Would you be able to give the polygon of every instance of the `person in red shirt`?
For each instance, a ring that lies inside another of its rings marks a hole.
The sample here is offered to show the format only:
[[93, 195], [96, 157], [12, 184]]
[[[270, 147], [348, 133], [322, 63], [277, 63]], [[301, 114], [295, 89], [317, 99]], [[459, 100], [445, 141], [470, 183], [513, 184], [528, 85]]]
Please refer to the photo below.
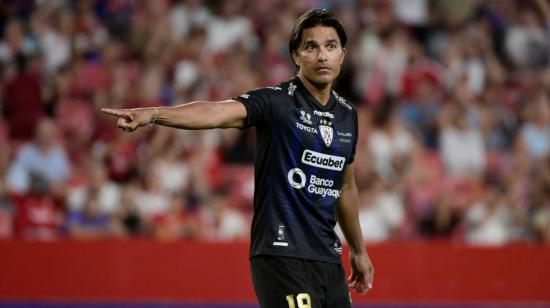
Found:
[[25, 141], [32, 139], [35, 131], [35, 126], [46, 115], [45, 108], [42, 98], [42, 87], [39, 75], [32, 70], [28, 64], [29, 60], [25, 55], [18, 53], [15, 58], [17, 69], [17, 73], [15, 77], [7, 83], [5, 91], [5, 115], [9, 126], [10, 138]]
[[45, 241], [58, 239], [61, 235], [61, 228], [64, 219], [63, 214], [62, 204], [59, 199], [49, 193], [48, 181], [36, 174], [31, 174], [31, 188], [29, 192], [25, 194], [16, 194], [12, 195], [12, 199], [15, 206], [15, 212], [16, 212], [14, 224], [16, 236], [29, 240], [40, 240]]

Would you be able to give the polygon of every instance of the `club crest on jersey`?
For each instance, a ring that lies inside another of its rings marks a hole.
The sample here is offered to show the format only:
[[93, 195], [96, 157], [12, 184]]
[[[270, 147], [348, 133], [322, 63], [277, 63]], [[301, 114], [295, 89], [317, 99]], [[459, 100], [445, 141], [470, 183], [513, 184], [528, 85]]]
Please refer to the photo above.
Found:
[[331, 126], [332, 124], [333, 123], [325, 119], [321, 119], [320, 122], [319, 128], [320, 128], [321, 135], [323, 139], [326, 146], [330, 147], [331, 144], [333, 139], [333, 129]]

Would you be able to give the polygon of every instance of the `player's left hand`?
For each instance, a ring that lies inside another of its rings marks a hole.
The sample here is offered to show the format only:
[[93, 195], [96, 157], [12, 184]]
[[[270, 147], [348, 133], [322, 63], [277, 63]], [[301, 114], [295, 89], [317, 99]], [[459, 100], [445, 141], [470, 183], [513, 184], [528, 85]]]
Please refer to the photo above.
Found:
[[364, 294], [370, 290], [373, 286], [374, 275], [375, 271], [373, 265], [367, 252], [361, 254], [357, 254], [350, 252], [350, 257], [351, 273], [348, 279], [349, 287], [359, 293]]

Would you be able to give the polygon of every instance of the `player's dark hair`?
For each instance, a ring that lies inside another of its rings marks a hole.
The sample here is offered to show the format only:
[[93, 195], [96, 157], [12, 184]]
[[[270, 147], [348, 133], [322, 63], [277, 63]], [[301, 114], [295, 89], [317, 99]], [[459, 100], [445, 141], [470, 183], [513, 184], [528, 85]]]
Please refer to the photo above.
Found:
[[346, 47], [347, 39], [347, 35], [343, 26], [337, 16], [325, 9], [316, 8], [308, 11], [301, 15], [297, 20], [294, 26], [289, 39], [289, 50], [292, 60], [292, 53], [298, 49], [301, 43], [303, 30], [317, 26], [331, 27], [335, 29], [339, 37], [342, 48]]

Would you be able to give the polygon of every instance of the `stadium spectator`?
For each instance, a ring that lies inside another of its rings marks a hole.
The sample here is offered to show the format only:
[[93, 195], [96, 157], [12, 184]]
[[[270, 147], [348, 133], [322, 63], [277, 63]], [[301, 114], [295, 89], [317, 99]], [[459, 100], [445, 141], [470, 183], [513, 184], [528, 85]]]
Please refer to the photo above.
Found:
[[385, 94], [393, 96], [399, 96], [402, 91], [401, 86], [408, 59], [408, 50], [406, 46], [408, 38], [407, 32], [401, 28], [396, 26], [392, 26], [387, 29], [382, 29], [379, 35], [365, 34], [365, 42], [361, 45], [362, 49], [359, 51], [360, 57], [360, 72], [357, 79], [357, 87], [360, 91], [364, 100], [375, 106], [381, 104]]
[[478, 179], [482, 177], [484, 173], [486, 164], [485, 157], [485, 146], [482, 134], [479, 128], [471, 126], [468, 122], [466, 111], [462, 106], [456, 106], [450, 113], [448, 122], [443, 122], [441, 130], [440, 152], [448, 175], [452, 177], [463, 178], [471, 178]]
[[429, 0], [397, 0], [393, 2], [395, 13], [399, 20], [403, 23], [410, 26], [423, 26], [427, 24], [429, 20]]
[[97, 239], [108, 238], [111, 232], [111, 222], [110, 217], [108, 214], [101, 211], [97, 194], [92, 193], [87, 195], [82, 208], [69, 211], [67, 219], [67, 228], [70, 236], [77, 239]]
[[134, 198], [133, 202], [135, 205], [138, 213], [140, 217], [140, 221], [143, 222], [143, 229], [147, 234], [151, 234], [154, 230], [154, 221], [167, 214], [170, 208], [170, 196], [164, 193], [160, 179], [162, 175], [158, 173], [158, 171], [151, 168], [147, 170], [143, 180], [143, 185], [140, 186], [133, 198]]
[[16, 236], [28, 240], [48, 241], [60, 239], [62, 235], [62, 227], [65, 221], [63, 202], [57, 197], [50, 192], [50, 185], [49, 181], [39, 174], [32, 172], [29, 176], [29, 190], [25, 193], [16, 193], [12, 195], [12, 199], [15, 206], [16, 212], [14, 223], [15, 231]]
[[540, 160], [546, 158], [550, 153], [550, 100], [547, 94], [543, 91], [537, 91], [536, 93], [528, 103], [526, 110], [526, 114], [527, 120], [520, 129], [520, 139], [525, 143], [527, 152], [530, 159], [535, 160]]
[[451, 192], [445, 191], [439, 191], [428, 201], [428, 207], [424, 208], [422, 212], [418, 212], [419, 216], [417, 216], [417, 226], [420, 236], [431, 239], [452, 239], [458, 232], [458, 226], [461, 222], [461, 214], [454, 201]]
[[480, 103], [486, 111], [486, 127], [484, 136], [486, 141], [488, 151], [493, 151], [493, 153], [501, 153], [512, 148], [514, 143], [514, 135], [518, 125], [518, 119], [512, 107], [505, 104], [505, 98], [502, 97], [502, 90], [504, 85], [500, 83], [495, 82], [493, 83], [489, 83], [483, 90], [483, 92], [480, 97]]
[[415, 141], [413, 137], [405, 128], [395, 111], [394, 103], [391, 101], [386, 101], [383, 105], [379, 106], [373, 121], [374, 127], [368, 138], [370, 153], [369, 157], [372, 157], [375, 170], [380, 180], [388, 182], [391, 181], [397, 181], [405, 177], [410, 166], [412, 156], [415, 149]]
[[153, 158], [150, 163], [153, 169], [159, 176], [160, 184], [164, 193], [168, 195], [176, 194], [181, 195], [189, 191], [191, 176], [191, 166], [189, 166], [188, 157], [184, 151], [185, 144], [180, 135], [173, 131], [158, 129], [154, 134], [149, 145], [149, 157]]
[[[71, 11], [64, 11], [63, 13], [59, 12], [59, 17], [55, 19], [48, 19], [46, 16], [35, 16], [38, 20], [34, 21], [37, 25], [32, 29], [36, 32], [32, 34], [37, 36], [44, 57], [45, 69], [49, 72], [54, 72], [59, 68], [69, 62], [71, 55], [71, 37], [74, 33], [74, 17]], [[54, 24], [50, 23], [53, 20]]]
[[133, 183], [125, 186], [123, 192], [122, 190], [121, 202], [117, 212], [112, 216], [113, 222], [113, 229], [118, 236], [125, 237], [140, 236], [145, 234], [146, 228], [145, 224], [134, 201], [137, 189]]
[[41, 177], [41, 180], [46, 181], [53, 193], [60, 194], [64, 194], [70, 170], [70, 164], [63, 146], [57, 142], [57, 138], [56, 123], [49, 119], [43, 119], [36, 125], [34, 140], [22, 145], [10, 167], [7, 183], [10, 190], [20, 193], [25, 193], [31, 188], [33, 175]]
[[18, 53], [25, 53], [25, 44], [23, 28], [22, 22], [17, 19], [13, 18], [8, 20], [4, 29], [3, 38], [0, 42], [0, 62], [5, 65], [13, 61]]
[[513, 65], [519, 69], [533, 69], [548, 64], [548, 52], [549, 46], [547, 33], [545, 33], [545, 26], [543, 22], [539, 17], [535, 10], [527, 5], [523, 5], [519, 2], [516, 2], [518, 13], [518, 17], [512, 25], [506, 30], [505, 45], [507, 54]]
[[220, 3], [219, 14], [215, 15], [207, 24], [207, 39], [206, 43], [207, 49], [212, 53], [224, 53], [237, 44], [242, 44], [246, 49], [250, 50], [256, 48], [257, 38], [253, 30], [253, 26], [251, 22], [247, 17], [240, 14], [245, 3], [240, 0], [234, 1], [224, 1]]
[[7, 83], [4, 92], [5, 92], [4, 113], [9, 126], [10, 137], [15, 140], [26, 141], [32, 139], [37, 124], [45, 117], [46, 111], [45, 106], [42, 100], [42, 88], [41, 77], [37, 71], [35, 71], [31, 64], [32, 59], [22, 53], [18, 53], [14, 56], [17, 67], [17, 75]]
[[176, 194], [171, 194], [169, 210], [165, 214], [160, 216], [155, 219], [153, 229], [154, 237], [158, 239], [167, 241], [185, 238], [195, 238], [199, 236], [199, 232], [196, 221], [195, 216], [191, 213], [187, 207], [186, 200], [184, 200], [184, 195]]
[[[94, 212], [96, 206], [98, 212], [103, 215], [112, 215], [117, 212], [120, 204], [121, 194], [120, 187], [115, 183], [109, 180], [107, 176], [107, 171], [104, 164], [96, 161], [88, 162], [86, 179], [88, 182], [78, 186], [72, 185], [68, 190], [67, 201], [68, 211], [82, 212], [87, 202], [91, 202], [94, 203]], [[93, 200], [88, 200], [93, 197]]]
[[103, 155], [109, 174], [109, 178], [118, 183], [124, 183], [128, 182], [132, 175], [136, 173], [137, 171], [136, 146], [137, 142], [133, 136], [118, 132], [114, 132], [116, 133], [113, 140], [106, 144]]
[[407, 68], [403, 75], [402, 84], [402, 93], [401, 104], [399, 107], [399, 116], [407, 125], [407, 129], [411, 130], [418, 135], [423, 146], [434, 150], [438, 144], [438, 136], [437, 117], [441, 110], [443, 103], [443, 91], [441, 90], [442, 66], [432, 59], [428, 58], [425, 52], [418, 43], [412, 42], [408, 45], [410, 50]]
[[202, 6], [200, 0], [192, 0], [188, 1], [178, 1], [170, 11], [170, 21], [173, 40], [176, 41], [188, 38], [191, 31], [196, 27], [203, 28], [207, 26], [212, 17], [210, 12], [206, 7]]
[[198, 216], [198, 221], [200, 237], [206, 240], [214, 241], [219, 240], [223, 241], [238, 240], [245, 240], [249, 238], [250, 229], [248, 221], [244, 215], [230, 205], [229, 194], [225, 189], [221, 189], [214, 192], [212, 196], [208, 198], [200, 209]]
[[397, 237], [399, 230], [403, 225], [405, 217], [405, 207], [402, 194], [397, 189], [387, 189], [385, 184], [381, 181], [375, 181], [369, 190], [363, 190], [360, 197], [361, 201], [359, 211], [359, 219], [361, 223], [364, 241], [372, 243], [384, 241], [393, 237]]
[[490, 187], [486, 193], [486, 197], [475, 203], [465, 212], [466, 236], [467, 243], [478, 245], [502, 245], [510, 241], [512, 237], [510, 230], [514, 222], [509, 197], [503, 187]]

